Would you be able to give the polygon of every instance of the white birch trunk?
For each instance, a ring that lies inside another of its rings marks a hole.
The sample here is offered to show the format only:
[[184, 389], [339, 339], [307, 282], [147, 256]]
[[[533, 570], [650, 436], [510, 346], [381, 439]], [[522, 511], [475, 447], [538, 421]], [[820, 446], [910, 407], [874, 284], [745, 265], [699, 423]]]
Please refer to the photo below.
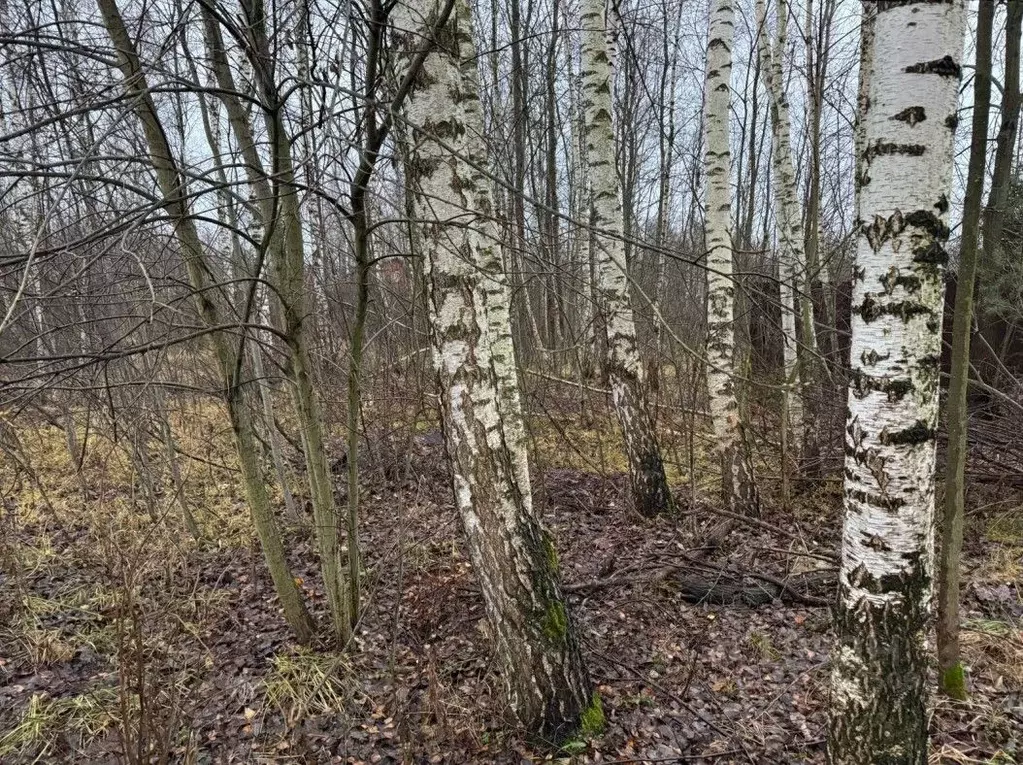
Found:
[[963, 41], [962, 0], [938, 2], [877, 2], [873, 65], [869, 73], [869, 101], [865, 113], [865, 146], [861, 168], [861, 219], [854, 279], [851, 362], [845, 469], [845, 517], [836, 624], [839, 642], [833, 661], [829, 759], [836, 764], [927, 763], [926, 689], [928, 685], [928, 659], [925, 642], [930, 623], [933, 544], [934, 477], [946, 238], [958, 85]]
[[[778, 1], [778, 31], [773, 53], [769, 46], [766, 24], [766, 0], [757, 0], [758, 50], [760, 69], [771, 103], [772, 137], [771, 161], [774, 180], [774, 202], [779, 245], [779, 280], [783, 342], [783, 369], [786, 386], [784, 408], [789, 448], [797, 454], [801, 450], [803, 431], [803, 411], [801, 395], [802, 379], [798, 356], [798, 340], [796, 317], [803, 302], [798, 294], [798, 274], [805, 271], [802, 221], [796, 197], [797, 188], [791, 153], [789, 134], [788, 103], [785, 97], [782, 68], [787, 10], [785, 0]], [[809, 324], [812, 333], [812, 315]]]
[[731, 220], [729, 124], [731, 57], [734, 34], [734, 9], [732, 0], [714, 0], [711, 8], [705, 103], [705, 158], [706, 184], [705, 217], [707, 260], [707, 376], [711, 415], [715, 436], [715, 445], [722, 468], [722, 491], [724, 503], [733, 511], [754, 512], [758, 505], [750, 460], [743, 436], [741, 417], [734, 385], [735, 357], [733, 256], [730, 230]]
[[861, 223], [861, 176], [864, 170], [864, 161], [866, 142], [866, 116], [870, 103], [870, 73], [873, 66], [874, 33], [877, 10], [875, 2], [861, 2], [860, 50], [859, 75], [857, 97], [857, 112], [854, 133], [854, 147], [855, 151], [854, 168], [854, 227], [859, 227]]
[[[513, 713], [523, 725], [553, 741], [576, 731], [591, 708], [589, 683], [562, 595], [554, 546], [532, 507], [526, 446], [509, 313], [510, 297], [502, 262], [490, 180], [482, 169], [487, 166], [470, 5], [466, 0], [456, 0], [441, 36], [444, 44], [429, 55], [406, 101], [405, 115], [412, 128], [408, 154], [409, 182], [414, 185], [413, 219], [424, 235], [434, 359], [440, 382], [445, 439], [453, 474], [455, 501], [463, 523], [472, 562], [482, 588], [486, 610]], [[406, 65], [422, 42], [424, 28], [438, 15], [435, 0], [413, 0], [397, 8], [395, 21], [397, 40]]]
[[612, 74], [609, 51], [610, 46], [603, 0], [584, 0], [581, 10], [582, 41], [581, 64], [586, 156], [592, 195], [594, 234], [593, 257], [596, 265], [598, 310], [603, 314], [608, 344], [608, 374], [614, 406], [621, 426], [629, 465], [634, 506], [639, 513], [650, 516], [671, 508], [671, 498], [643, 385], [643, 372], [631, 302], [623, 232], [624, 227], [621, 191], [616, 170], [612, 116]]

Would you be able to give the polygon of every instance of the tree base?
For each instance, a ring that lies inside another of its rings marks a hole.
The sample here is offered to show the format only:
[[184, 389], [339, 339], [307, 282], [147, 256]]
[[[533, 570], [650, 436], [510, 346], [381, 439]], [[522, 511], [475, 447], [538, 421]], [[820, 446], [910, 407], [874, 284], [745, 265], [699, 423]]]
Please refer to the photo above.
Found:
[[968, 696], [966, 689], [964, 669], [961, 662], [955, 662], [952, 666], [943, 671], [940, 676], [939, 687], [942, 693], [949, 697], [959, 701], [966, 701]]

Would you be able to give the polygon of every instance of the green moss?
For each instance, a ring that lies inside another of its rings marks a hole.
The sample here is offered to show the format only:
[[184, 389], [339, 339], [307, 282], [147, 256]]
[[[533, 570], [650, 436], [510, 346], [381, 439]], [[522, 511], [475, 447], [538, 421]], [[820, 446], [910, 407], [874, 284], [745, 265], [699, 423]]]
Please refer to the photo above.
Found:
[[546, 637], [552, 641], [563, 641], [567, 634], [567, 615], [563, 604], [558, 601], [553, 601], [548, 606], [544, 621], [544, 633]]
[[605, 725], [605, 716], [602, 706], [602, 702], [599, 691], [594, 691], [590, 704], [582, 713], [580, 717], [580, 727], [581, 733], [585, 736], [595, 736], [599, 735], [603, 732]]
[[559, 568], [559, 559], [556, 547], [553, 540], [552, 535], [548, 532], [543, 532], [543, 540], [547, 561], [552, 572], [557, 572]]
[[967, 696], [964, 671], [961, 662], [956, 662], [954, 665], [945, 670], [942, 674], [940, 682], [940, 688], [943, 693], [952, 698], [961, 701], [965, 701]]

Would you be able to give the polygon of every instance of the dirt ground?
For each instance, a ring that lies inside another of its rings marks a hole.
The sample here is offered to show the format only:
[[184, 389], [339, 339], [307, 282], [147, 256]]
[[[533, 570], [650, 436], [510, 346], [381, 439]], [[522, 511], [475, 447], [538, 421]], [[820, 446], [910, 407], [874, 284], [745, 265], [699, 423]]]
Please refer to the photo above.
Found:
[[[361, 539], [366, 555], [366, 598], [355, 646], [345, 654], [295, 647], [283, 622], [239, 499], [207, 496], [203, 506], [216, 518], [218, 542], [197, 543], [130, 508], [124, 482], [76, 487], [69, 477], [47, 483], [45, 459], [35, 478], [5, 476], [0, 648], [0, 763], [180, 762], [185, 763], [822, 763], [831, 637], [828, 586], [809, 595], [779, 590], [776, 584], [826, 576], [837, 549], [840, 499], [837, 482], [804, 494], [785, 512], [767, 502], [760, 524], [721, 526], [726, 520], [679, 488], [679, 518], [638, 519], [624, 509], [624, 478], [564, 467], [537, 472], [537, 504], [555, 535], [574, 622], [608, 722], [602, 735], [552, 751], [516, 732], [504, 717], [501, 686], [490, 656], [479, 591], [463, 547], [439, 444], [426, 437], [411, 458], [367, 468]], [[1023, 760], [1023, 502], [994, 487], [994, 500], [970, 513], [966, 540], [963, 637], [972, 695], [966, 706], [937, 700], [932, 721], [934, 763], [1015, 763]], [[309, 535], [291, 530], [291, 561], [320, 616], [325, 615]], [[732, 587], [693, 603], [693, 572], [704, 582]], [[202, 483], [226, 488], [231, 476], [211, 466]], [[73, 511], [75, 492], [82, 492], [91, 514]], [[706, 539], [725, 530], [720, 546], [707, 550]]]

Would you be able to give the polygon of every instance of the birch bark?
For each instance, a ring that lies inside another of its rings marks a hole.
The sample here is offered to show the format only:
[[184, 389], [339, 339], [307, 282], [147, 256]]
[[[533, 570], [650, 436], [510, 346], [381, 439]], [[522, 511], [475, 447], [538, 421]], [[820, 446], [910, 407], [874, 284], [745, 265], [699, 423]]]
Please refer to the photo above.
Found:
[[592, 250], [596, 268], [597, 305], [604, 318], [608, 347], [607, 369], [614, 407], [622, 430], [629, 468], [634, 507], [642, 515], [651, 516], [670, 509], [672, 501], [643, 384], [643, 374], [629, 289], [629, 279], [623, 235], [624, 225], [621, 191], [616, 170], [612, 116], [610, 44], [603, 0], [585, 0], [581, 9], [582, 42], [581, 57], [585, 144], [592, 200], [594, 232]]
[[716, 448], [722, 468], [722, 499], [726, 506], [737, 512], [756, 512], [759, 503], [753, 477], [752, 462], [745, 442], [740, 412], [735, 390], [735, 348], [733, 258], [730, 229], [731, 223], [729, 120], [732, 46], [734, 37], [734, 6], [732, 0], [714, 0], [711, 10], [708, 47], [704, 131], [706, 182], [705, 215], [707, 261], [707, 380]]
[[938, 2], [878, 2], [868, 104], [865, 113], [865, 145], [861, 175], [861, 219], [855, 268], [845, 468], [845, 516], [836, 623], [838, 642], [833, 659], [829, 757], [831, 763], [927, 763], [926, 703], [928, 665], [925, 639], [930, 626], [936, 429], [949, 191], [963, 33], [962, 0]]
[[[797, 207], [795, 178], [789, 138], [788, 104], [784, 94], [784, 82], [782, 76], [782, 59], [787, 21], [787, 7], [783, 0], [778, 3], [778, 30], [773, 52], [768, 42], [766, 0], [757, 0], [758, 53], [761, 73], [769, 95], [772, 126], [772, 148], [771, 161], [774, 179], [774, 198], [779, 246], [779, 280], [783, 342], [783, 368], [786, 386], [784, 393], [785, 426], [788, 430], [788, 443], [797, 454], [802, 445], [803, 409], [800, 395], [802, 378], [799, 366], [796, 318], [800, 308], [797, 283], [799, 273], [804, 269], [802, 220]], [[812, 332], [812, 315], [809, 324]]]
[[[514, 348], [509, 321], [509, 292], [501, 261], [499, 229], [495, 221], [492, 190], [485, 172], [487, 149], [482, 139], [483, 122], [470, 6], [466, 0], [455, 0], [450, 17], [441, 30], [436, 51], [427, 57], [403, 107], [412, 133], [407, 153], [408, 182], [413, 184], [413, 222], [423, 233], [434, 360], [440, 383], [445, 442], [452, 467], [455, 501], [464, 526], [471, 559], [483, 590], [484, 604], [513, 714], [525, 726], [549, 740], [559, 740], [598, 718], [599, 703], [590, 697], [590, 685], [562, 594], [555, 548], [533, 509]], [[430, 28], [438, 10], [435, 0], [410, 0], [396, 9], [394, 22], [399, 54], [407, 65], [420, 42], [421, 29]]]

